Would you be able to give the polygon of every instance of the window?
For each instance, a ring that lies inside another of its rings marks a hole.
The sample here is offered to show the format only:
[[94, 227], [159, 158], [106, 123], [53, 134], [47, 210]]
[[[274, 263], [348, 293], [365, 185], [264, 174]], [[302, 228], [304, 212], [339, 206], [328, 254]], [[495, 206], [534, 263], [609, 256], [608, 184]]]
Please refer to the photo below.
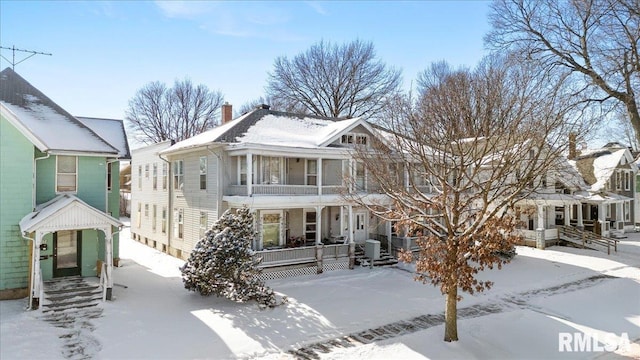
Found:
[[368, 141], [367, 136], [368, 135], [356, 135], [355, 139], [357, 145], [361, 145], [366, 146]]
[[149, 177], [149, 164], [145, 164], [145, 179], [148, 179]]
[[145, 204], [144, 209], [144, 214], [145, 218], [148, 218], [149, 216], [149, 204]]
[[138, 167], [138, 188], [141, 189], [142, 187], [142, 167], [140, 164]]
[[625, 171], [624, 174], [624, 182], [625, 186], [624, 187], [626, 191], [629, 191], [631, 186], [630, 185], [630, 173], [627, 171]]
[[137, 205], [137, 210], [136, 223], [138, 228], [140, 228], [141, 224], [141, 217], [142, 213], [141, 212], [142, 205], [143, 204], [139, 203]]
[[317, 160], [308, 159], [307, 161], [306, 178], [306, 184], [309, 185], [317, 185]]
[[314, 211], [310, 211], [305, 213], [305, 226], [304, 224], [305, 232], [305, 239], [308, 240], [314, 240], [315, 242], [316, 237], [317, 227], [316, 216], [316, 212]]
[[622, 186], [622, 182], [621, 175], [619, 171], [617, 171], [615, 172], [616, 186], [616, 190], [620, 190]]
[[156, 231], [156, 227], [157, 209], [157, 205], [155, 204], [153, 205], [152, 206], [152, 231], [154, 232]]
[[77, 192], [77, 157], [73, 156], [57, 156], [56, 175], [56, 192]]
[[208, 216], [207, 212], [200, 212], [199, 224], [199, 226], [200, 231], [199, 234], [201, 240], [205, 235], [206, 230], [207, 232], [207, 226]]
[[262, 214], [262, 234], [263, 248], [266, 248], [280, 245], [281, 219], [281, 215], [278, 213], [274, 213], [270, 214]]
[[199, 167], [200, 171], [199, 174], [200, 174], [199, 178], [200, 184], [200, 189], [202, 190], [206, 190], [207, 188], [207, 157], [200, 157], [199, 162]]
[[281, 159], [278, 157], [262, 156], [262, 184], [282, 184], [281, 163]]
[[612, 208], [612, 204], [606, 204], [605, 207], [606, 211], [606, 215], [605, 217], [606, 219], [610, 219], [611, 217]]
[[354, 140], [354, 138], [352, 134], [344, 134], [346, 135], [342, 135], [341, 139], [341, 143], [344, 144], [353, 144]]
[[168, 165], [167, 163], [163, 163], [162, 166], [162, 189], [165, 190], [167, 189], [168, 175]]
[[113, 163], [109, 162], [107, 164], [107, 191], [111, 191], [112, 189], [112, 167]]
[[368, 135], [364, 134], [358, 134], [348, 133], [350, 134], [345, 134], [341, 136], [340, 143], [349, 146], [359, 145], [360, 146], [366, 146], [368, 142]]
[[173, 187], [177, 190], [182, 190], [184, 185], [183, 163], [183, 160], [178, 160], [173, 162], [174, 183]]
[[183, 237], [184, 224], [183, 213], [183, 209], [181, 208], [174, 208], [174, 216], [175, 220], [174, 231], [174, 237], [182, 239]]
[[158, 172], [157, 163], [153, 163], [153, 171], [152, 176], [153, 190], [157, 190], [157, 180]]
[[239, 184], [242, 185], [247, 185], [247, 157], [243, 156], [239, 158]]
[[355, 180], [356, 190], [364, 190], [366, 189], [365, 184], [366, 186], [365, 175], [365, 167], [363, 162], [356, 162], [355, 165]]
[[624, 216], [625, 222], [629, 222], [630, 220], [630, 201], [625, 201], [624, 204]]
[[165, 207], [162, 208], [161, 228], [161, 232], [164, 234], [166, 234], [167, 226], [167, 208]]

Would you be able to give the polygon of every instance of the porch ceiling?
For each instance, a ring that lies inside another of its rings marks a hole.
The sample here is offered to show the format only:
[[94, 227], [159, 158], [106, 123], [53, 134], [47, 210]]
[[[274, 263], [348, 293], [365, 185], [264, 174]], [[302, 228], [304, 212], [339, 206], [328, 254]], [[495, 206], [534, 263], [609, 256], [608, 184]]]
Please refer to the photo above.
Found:
[[61, 230], [84, 229], [103, 229], [112, 226], [120, 227], [123, 225], [120, 221], [89, 205], [74, 195], [68, 194], [62, 194], [51, 200], [38, 206], [35, 211], [26, 215], [19, 223], [21, 232], [25, 234], [37, 231], [44, 232], [52, 232]]

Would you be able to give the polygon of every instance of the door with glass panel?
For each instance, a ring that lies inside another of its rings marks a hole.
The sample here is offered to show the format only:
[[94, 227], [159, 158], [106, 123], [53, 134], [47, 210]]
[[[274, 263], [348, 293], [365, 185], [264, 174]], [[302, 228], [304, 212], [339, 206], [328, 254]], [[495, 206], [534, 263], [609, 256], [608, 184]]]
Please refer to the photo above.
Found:
[[279, 247], [281, 244], [282, 218], [281, 213], [263, 213], [261, 221], [262, 227], [261, 231], [262, 239], [262, 248], [270, 248]]
[[82, 231], [59, 231], [54, 233], [53, 266], [53, 277], [59, 277], [80, 275], [80, 271], [81, 237]]

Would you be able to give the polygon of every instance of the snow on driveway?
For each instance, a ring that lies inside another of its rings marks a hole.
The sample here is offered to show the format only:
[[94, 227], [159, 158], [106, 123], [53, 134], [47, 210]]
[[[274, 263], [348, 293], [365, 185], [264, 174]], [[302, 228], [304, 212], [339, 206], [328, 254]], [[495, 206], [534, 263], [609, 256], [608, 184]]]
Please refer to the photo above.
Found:
[[[310, 348], [315, 344], [330, 344], [348, 335], [386, 327], [416, 318], [435, 318], [444, 311], [444, 300], [438, 289], [413, 281], [410, 264], [395, 268], [361, 268], [331, 272], [319, 275], [269, 281], [268, 285], [289, 299], [288, 303], [275, 309], [261, 310], [254, 304], [237, 304], [221, 298], [204, 297], [184, 289], [178, 268], [183, 262], [128, 239], [125, 230], [121, 243], [121, 267], [114, 269], [114, 301], [103, 303], [103, 316], [93, 320], [95, 328], [92, 334], [99, 342], [95, 357], [100, 359], [214, 359], [258, 358], [277, 359], [296, 358], [297, 350]], [[355, 342], [341, 346], [325, 346], [327, 351], [312, 351], [310, 358], [335, 359], [519, 358], [598, 358], [618, 355], [604, 352], [559, 352], [559, 333], [584, 333], [621, 338], [625, 333], [632, 341], [640, 339], [640, 234], [629, 234], [629, 238], [620, 245], [619, 252], [610, 256], [600, 252], [562, 247], [551, 247], [544, 251], [520, 246], [515, 261], [501, 269], [486, 272], [481, 276], [495, 281], [495, 286], [484, 294], [464, 295], [458, 309], [496, 308], [500, 310], [462, 319], [458, 322], [460, 342], [443, 343], [443, 326], [435, 323], [413, 331], [401, 331], [376, 338], [370, 343]], [[58, 331], [38, 318], [38, 312], [23, 312], [26, 300], [0, 301], [0, 359], [63, 358]], [[640, 357], [640, 347], [637, 343], [629, 346], [623, 355]]]

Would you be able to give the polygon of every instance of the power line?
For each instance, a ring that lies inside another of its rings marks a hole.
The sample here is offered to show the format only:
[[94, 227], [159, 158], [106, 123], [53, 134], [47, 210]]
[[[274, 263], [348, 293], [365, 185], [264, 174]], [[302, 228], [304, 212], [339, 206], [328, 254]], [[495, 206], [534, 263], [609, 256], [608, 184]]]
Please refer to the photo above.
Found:
[[[52, 56], [52, 54], [51, 53], [47, 53], [29, 50], [19, 49], [15, 48], [15, 46], [9, 47], [11, 48], [7, 47], [0, 46], [0, 49], [12, 50], [12, 60], [7, 59], [6, 57], [0, 54], [0, 56], [12, 65], [12, 69], [15, 70], [15, 66], [36, 55], [45, 55]], [[21, 52], [28, 53], [31, 54], [22, 59], [16, 62], [16, 52]]]

